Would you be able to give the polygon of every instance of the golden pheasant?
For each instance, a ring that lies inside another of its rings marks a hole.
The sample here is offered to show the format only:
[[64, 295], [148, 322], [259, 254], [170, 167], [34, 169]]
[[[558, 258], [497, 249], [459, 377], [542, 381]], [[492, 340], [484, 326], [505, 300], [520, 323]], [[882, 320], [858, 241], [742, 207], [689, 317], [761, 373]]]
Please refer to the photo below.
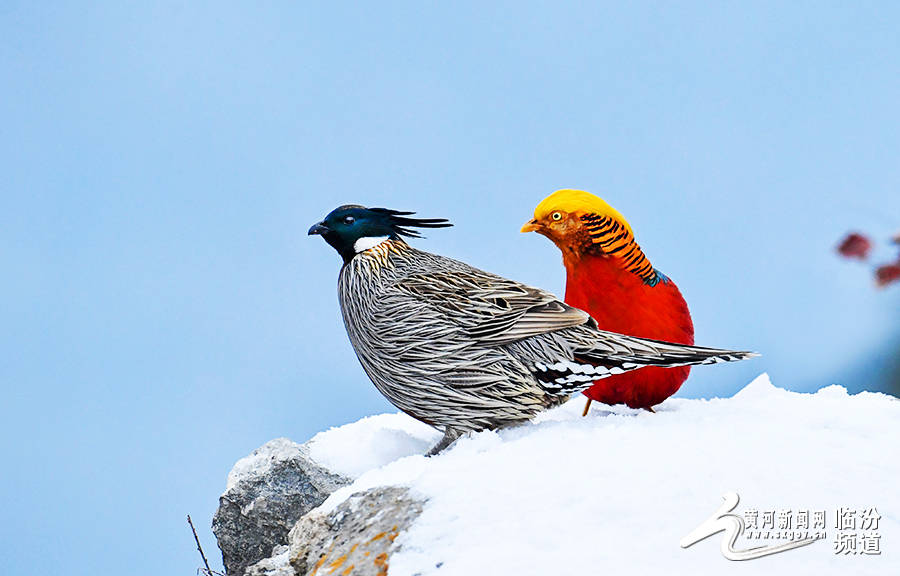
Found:
[[[601, 329], [651, 339], [689, 345], [694, 343], [693, 324], [686, 302], [673, 281], [653, 267], [636, 241], [631, 227], [622, 215], [601, 198], [587, 192], [576, 190], [559, 190], [546, 198], [535, 209], [534, 218], [522, 227], [522, 232], [536, 231], [552, 240], [561, 251], [567, 275], [565, 303], [589, 312]], [[630, 407], [650, 410], [677, 391], [689, 375], [690, 367], [646, 368], [596, 381], [584, 394], [588, 397], [585, 415], [593, 399], [608, 404], [624, 403]]]

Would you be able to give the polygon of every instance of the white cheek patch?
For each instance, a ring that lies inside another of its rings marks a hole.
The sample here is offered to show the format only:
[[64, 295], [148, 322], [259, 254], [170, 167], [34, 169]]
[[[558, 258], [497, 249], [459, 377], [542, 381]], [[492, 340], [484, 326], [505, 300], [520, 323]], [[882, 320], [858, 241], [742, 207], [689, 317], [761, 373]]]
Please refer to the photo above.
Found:
[[358, 239], [354, 244], [354, 250], [356, 253], [360, 253], [370, 249], [389, 239], [388, 235], [378, 237], [363, 237]]

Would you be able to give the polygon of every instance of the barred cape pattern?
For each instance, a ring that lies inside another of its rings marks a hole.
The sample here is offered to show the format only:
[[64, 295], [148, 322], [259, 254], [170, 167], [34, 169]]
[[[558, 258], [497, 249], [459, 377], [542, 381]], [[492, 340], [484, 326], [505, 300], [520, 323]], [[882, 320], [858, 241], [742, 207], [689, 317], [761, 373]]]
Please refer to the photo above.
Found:
[[586, 214], [581, 217], [591, 243], [603, 254], [620, 258], [625, 269], [637, 275], [648, 285], [653, 286], [662, 281], [666, 281], [666, 277], [655, 270], [635, 240], [632, 232], [626, 227], [611, 217], [594, 214]]
[[735, 361], [750, 357], [753, 353], [678, 345], [601, 331], [587, 313], [567, 305], [550, 293], [483, 271], [456, 260], [415, 249], [401, 239], [389, 239], [357, 255], [342, 267], [338, 284], [339, 299], [348, 336], [363, 367], [379, 391], [400, 410], [445, 432], [444, 440], [432, 452], [439, 451], [464, 432], [498, 428], [527, 421], [541, 410], [563, 403], [572, 394], [588, 388], [594, 380], [647, 366], [675, 366]]

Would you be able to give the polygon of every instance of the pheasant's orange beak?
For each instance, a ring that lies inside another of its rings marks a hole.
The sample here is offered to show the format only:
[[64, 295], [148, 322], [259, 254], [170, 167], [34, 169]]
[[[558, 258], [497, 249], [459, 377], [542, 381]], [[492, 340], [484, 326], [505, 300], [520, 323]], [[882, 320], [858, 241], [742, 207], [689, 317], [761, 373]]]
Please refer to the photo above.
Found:
[[525, 233], [539, 230], [540, 226], [536, 219], [532, 219], [523, 225], [520, 231], [521, 233]]

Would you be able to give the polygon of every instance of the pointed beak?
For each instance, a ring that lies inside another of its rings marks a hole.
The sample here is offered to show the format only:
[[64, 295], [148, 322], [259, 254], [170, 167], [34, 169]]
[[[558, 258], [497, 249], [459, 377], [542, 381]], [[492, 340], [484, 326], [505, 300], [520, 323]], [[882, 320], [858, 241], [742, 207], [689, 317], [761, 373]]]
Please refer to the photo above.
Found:
[[324, 225], [324, 224], [320, 222], [313, 225], [308, 231], [308, 235], [324, 235], [331, 230]]
[[537, 231], [541, 228], [536, 219], [532, 219], [523, 225], [520, 231], [521, 233], [525, 233], [535, 231]]

